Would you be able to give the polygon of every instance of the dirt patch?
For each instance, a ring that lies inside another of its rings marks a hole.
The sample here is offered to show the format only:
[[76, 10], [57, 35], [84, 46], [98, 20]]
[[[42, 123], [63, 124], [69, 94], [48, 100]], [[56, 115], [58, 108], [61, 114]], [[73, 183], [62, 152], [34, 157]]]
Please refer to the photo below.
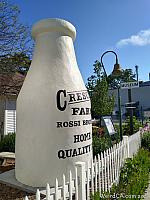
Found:
[[[10, 186], [6, 184], [0, 183], [0, 200], [24, 200], [25, 196], [28, 196], [28, 199], [31, 200], [35, 200], [36, 198], [36, 197], [35, 193], [31, 193], [23, 191], [14, 187]], [[0, 165], [0, 173], [3, 173], [7, 171], [11, 170], [15, 168], [15, 164], [14, 159], [10, 160], [12, 159], [7, 159], [5, 163], [2, 159]], [[43, 199], [45, 196], [46, 195], [41, 195], [41, 199]]]
[[6, 166], [0, 165], [0, 173], [1, 173], [11, 170], [15, 168], [15, 165], [4, 165]]
[[[24, 200], [25, 196], [28, 196], [28, 199], [31, 200], [35, 200], [36, 198], [35, 199], [35, 194], [26, 192], [7, 185], [2, 183], [0, 183], [0, 200]], [[3, 173], [10, 170], [14, 169], [14, 165], [3, 165], [5, 166], [0, 165], [0, 173]]]
[[35, 200], [35, 195], [30, 193], [25, 192], [15, 188], [8, 186], [5, 184], [0, 183], [0, 200], [22, 200], [26, 197], [24, 196], [28, 196], [29, 200]]

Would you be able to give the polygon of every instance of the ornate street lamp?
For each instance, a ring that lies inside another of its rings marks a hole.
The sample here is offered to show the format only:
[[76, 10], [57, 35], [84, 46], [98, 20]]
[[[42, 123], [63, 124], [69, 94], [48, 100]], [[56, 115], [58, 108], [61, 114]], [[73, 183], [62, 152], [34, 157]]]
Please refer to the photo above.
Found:
[[[108, 53], [112, 53], [114, 54], [116, 58], [116, 62], [114, 66], [114, 68], [111, 74], [111, 76], [116, 78], [120, 76], [122, 72], [120, 65], [118, 62], [118, 58], [117, 54], [113, 51], [107, 51], [103, 53], [101, 57], [101, 65], [104, 71], [106, 78], [107, 76], [107, 74], [102, 60], [104, 55]], [[118, 94], [118, 99], [119, 115], [119, 123], [120, 135], [120, 139], [121, 141], [123, 136], [122, 133], [122, 118], [121, 105], [120, 90], [120, 85], [119, 82], [117, 86]]]

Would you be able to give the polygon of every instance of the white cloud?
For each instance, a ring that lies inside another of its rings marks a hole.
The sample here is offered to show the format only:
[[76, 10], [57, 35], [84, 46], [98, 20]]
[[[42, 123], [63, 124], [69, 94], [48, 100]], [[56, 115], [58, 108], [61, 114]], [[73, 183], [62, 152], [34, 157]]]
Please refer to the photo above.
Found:
[[140, 31], [137, 35], [132, 35], [131, 37], [124, 39], [122, 39], [118, 42], [117, 42], [116, 46], [119, 47], [121, 47], [127, 45], [141, 46], [150, 45], [150, 29], [146, 29], [148, 30], [144, 30]]

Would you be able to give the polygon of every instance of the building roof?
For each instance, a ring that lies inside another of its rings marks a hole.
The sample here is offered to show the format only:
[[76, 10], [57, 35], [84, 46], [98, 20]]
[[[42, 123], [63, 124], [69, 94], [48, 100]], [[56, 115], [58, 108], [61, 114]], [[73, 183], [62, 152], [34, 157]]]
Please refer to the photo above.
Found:
[[141, 82], [140, 85], [140, 87], [150, 86], [150, 81], [144, 81], [146, 82]]
[[16, 72], [14, 73], [7, 74], [3, 73], [5, 74], [0, 74], [0, 95], [6, 96], [9, 95], [18, 95], [19, 92], [23, 84], [25, 78], [26, 77], [18, 72]]

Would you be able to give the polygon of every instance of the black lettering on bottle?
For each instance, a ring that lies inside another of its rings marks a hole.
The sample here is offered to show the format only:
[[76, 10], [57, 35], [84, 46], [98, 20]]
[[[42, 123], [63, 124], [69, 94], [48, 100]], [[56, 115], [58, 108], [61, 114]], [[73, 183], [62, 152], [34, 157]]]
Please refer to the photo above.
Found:
[[61, 105], [61, 94], [65, 95], [63, 96], [66, 97], [66, 90], [59, 90], [57, 93], [57, 107], [60, 111], [64, 111], [65, 110], [67, 105], [67, 101], [65, 100], [63, 105]]
[[75, 94], [71, 93], [73, 94], [68, 94], [70, 99], [69, 98], [69, 102], [73, 102], [76, 101], [75, 96]]
[[60, 160], [61, 158], [64, 159], [66, 158], [65, 153], [63, 150], [59, 150], [58, 152], [58, 156]]
[[73, 152], [72, 157], [78, 156], [77, 149], [74, 149]]
[[82, 100], [82, 96], [81, 93], [76, 93], [77, 97], [77, 101]]
[[72, 149], [67, 149], [66, 151], [65, 149], [66, 155], [66, 157], [71, 157], [72, 155]]
[[72, 115], [78, 115], [78, 113], [80, 109], [81, 108], [71, 108], [72, 110]]
[[57, 124], [57, 128], [61, 128], [60, 127], [62, 128], [62, 122], [56, 122]]

